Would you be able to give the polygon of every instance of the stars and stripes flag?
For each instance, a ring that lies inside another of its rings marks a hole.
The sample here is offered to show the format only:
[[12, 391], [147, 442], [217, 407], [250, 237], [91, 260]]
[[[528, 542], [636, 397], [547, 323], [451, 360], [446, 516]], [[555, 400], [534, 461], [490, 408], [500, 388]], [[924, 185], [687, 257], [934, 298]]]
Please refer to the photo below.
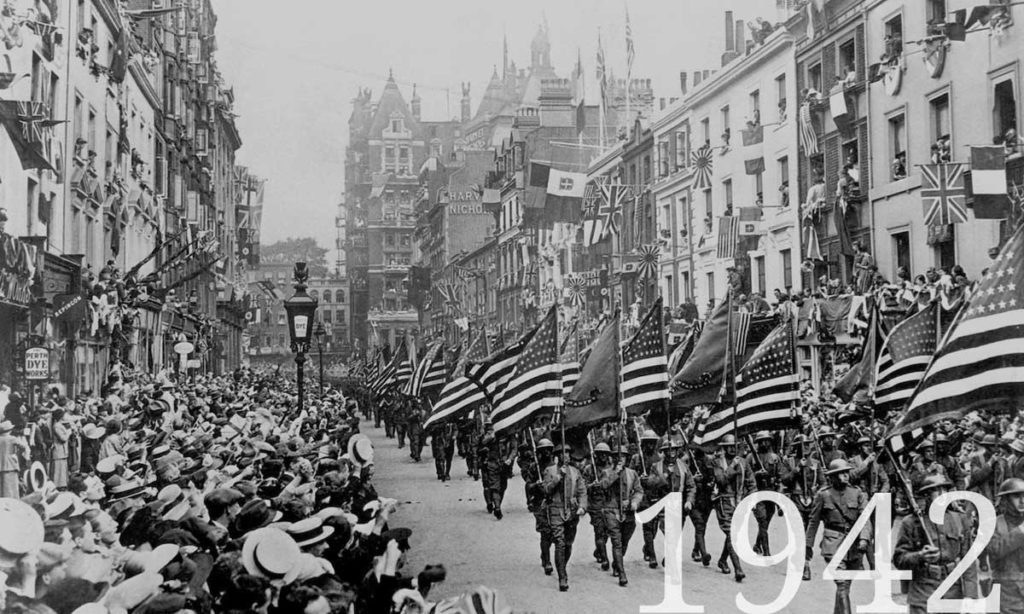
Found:
[[798, 118], [798, 130], [800, 139], [800, 143], [804, 150], [806, 156], [811, 157], [819, 154], [818, 138], [813, 125], [810, 104], [805, 102], [800, 106]]
[[924, 221], [926, 225], [939, 225], [967, 222], [966, 191], [964, 180], [965, 165], [961, 163], [947, 163], [943, 164], [927, 164], [921, 166], [923, 184], [920, 190], [924, 211]]
[[513, 343], [477, 362], [469, 362], [465, 368], [465, 375], [480, 387], [484, 392], [488, 403], [494, 406], [500, 394], [511, 380], [516, 365], [525, 346], [533, 336], [535, 329], [530, 331]]
[[547, 314], [530, 335], [514, 365], [514, 371], [506, 386], [503, 386], [491, 417], [494, 433], [505, 432], [523, 424], [529, 419], [549, 409], [553, 409], [562, 405], [562, 385], [558, 350], [557, 305], [553, 305]]
[[621, 385], [622, 407], [627, 413], [638, 414], [653, 408], [660, 408], [664, 402], [670, 398], [668, 383], [668, 361], [663, 347], [662, 300], [659, 296], [645, 316], [635, 334], [622, 349]]
[[396, 353], [395, 359], [388, 361], [371, 385], [370, 388], [375, 396], [382, 396], [391, 386], [396, 373], [397, 364], [396, 360], [398, 356]]
[[694, 167], [694, 188], [699, 190], [710, 189], [712, 185], [713, 163], [712, 149], [707, 142], [691, 154], [692, 164]]
[[735, 216], [721, 216], [719, 220], [717, 247], [717, 258], [722, 259], [732, 259], [736, 258], [739, 238], [739, 233], [740, 227], [739, 218]]
[[902, 409], [921, 379], [938, 344], [937, 302], [932, 302], [928, 306], [897, 324], [891, 331], [883, 343], [876, 364], [874, 399], [876, 411], [897, 411]]
[[394, 381], [400, 391], [404, 388], [411, 377], [416, 366], [416, 352], [414, 347], [410, 338], [406, 335], [396, 353]]
[[793, 322], [791, 318], [773, 330], [757, 348], [740, 371], [736, 383], [736, 406], [723, 405], [707, 417], [698, 429], [696, 442], [703, 445], [716, 441], [726, 434], [733, 433], [737, 436], [759, 430], [775, 430], [798, 427], [799, 423], [797, 408], [800, 400], [800, 376], [797, 367]]
[[444, 342], [436, 342], [430, 348], [416, 367], [404, 391], [406, 394], [417, 397], [430, 395], [439, 391], [446, 381], [448, 372], [444, 357]]
[[965, 307], [944, 338], [907, 405], [907, 410], [887, 434], [886, 440], [947, 419], [956, 420], [974, 410], [1017, 408], [1024, 399], [1024, 226], [1020, 226], [1003, 248], [971, 295]]
[[642, 278], [653, 277], [657, 276], [658, 265], [660, 254], [660, 248], [656, 245], [643, 245], [638, 250], [639, 254], [638, 273]]
[[453, 371], [451, 380], [444, 385], [430, 415], [423, 425], [425, 429], [460, 420], [472, 412], [478, 405], [487, 401], [484, 390], [464, 374], [469, 362], [484, 360], [487, 355], [487, 335], [485, 330], [481, 330], [460, 357]]
[[577, 343], [572, 343], [578, 333], [578, 322], [574, 322], [569, 332], [565, 335], [562, 343], [560, 360], [561, 366], [562, 393], [564, 397], [570, 394], [576, 382], [579, 378], [581, 366], [579, 358], [577, 354]]

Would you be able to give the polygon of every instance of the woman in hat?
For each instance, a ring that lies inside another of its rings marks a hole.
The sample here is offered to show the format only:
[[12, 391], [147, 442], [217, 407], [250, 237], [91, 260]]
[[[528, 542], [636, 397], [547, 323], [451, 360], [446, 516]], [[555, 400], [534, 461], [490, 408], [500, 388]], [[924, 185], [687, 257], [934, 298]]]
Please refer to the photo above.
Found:
[[20, 495], [19, 488], [19, 477], [21, 473], [21, 458], [29, 458], [29, 448], [23, 439], [13, 434], [14, 426], [9, 420], [0, 421], [0, 497], [18, 499]]
[[53, 411], [52, 415], [53, 429], [53, 440], [49, 476], [57, 488], [63, 488], [67, 486], [68, 478], [68, 444], [71, 433], [70, 425], [67, 420], [64, 408], [60, 407]]

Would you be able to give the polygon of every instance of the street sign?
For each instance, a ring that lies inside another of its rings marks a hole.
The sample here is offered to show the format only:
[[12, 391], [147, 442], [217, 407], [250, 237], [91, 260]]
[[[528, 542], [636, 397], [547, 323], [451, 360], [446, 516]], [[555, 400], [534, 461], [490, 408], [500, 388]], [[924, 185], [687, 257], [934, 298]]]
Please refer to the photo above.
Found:
[[25, 375], [27, 380], [45, 380], [49, 378], [49, 353], [47, 349], [36, 347], [25, 350]]
[[187, 341], [183, 341], [175, 344], [174, 349], [175, 353], [182, 354], [187, 354], [191, 353], [194, 349], [193, 344]]
[[186, 363], [186, 368], [193, 369], [197, 369], [201, 367], [201, 359], [189, 359]]

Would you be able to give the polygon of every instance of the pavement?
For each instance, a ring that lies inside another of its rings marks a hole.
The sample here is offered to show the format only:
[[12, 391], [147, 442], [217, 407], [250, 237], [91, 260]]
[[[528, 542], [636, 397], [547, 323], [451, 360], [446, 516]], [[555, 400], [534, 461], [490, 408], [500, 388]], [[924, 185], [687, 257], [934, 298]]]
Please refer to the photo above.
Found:
[[[626, 566], [630, 585], [621, 588], [610, 572], [603, 572], [593, 558], [593, 532], [586, 516], [581, 520], [568, 570], [570, 591], [559, 593], [556, 575], [545, 576], [539, 562], [539, 542], [532, 515], [526, 509], [523, 482], [518, 473], [510, 479], [503, 506], [504, 518], [500, 521], [486, 511], [481, 482], [468, 477], [464, 460], [455, 455], [450, 482], [438, 482], [428, 444], [418, 464], [410, 458], [408, 448], [398, 449], [396, 440], [385, 438], [383, 429], [374, 428], [372, 422], [364, 422], [361, 428], [372, 440], [375, 448], [375, 485], [380, 495], [399, 499], [398, 512], [392, 517], [391, 526], [413, 529], [407, 569], [414, 574], [428, 564], [444, 563], [448, 579], [431, 590], [430, 601], [454, 595], [484, 584], [502, 593], [518, 613], [556, 614], [571, 613], [640, 613], [640, 606], [657, 606], [664, 594], [664, 569], [651, 570], [642, 559], [642, 537], [639, 525], [627, 549]], [[765, 569], [744, 565], [747, 578], [740, 584], [714, 567], [725, 538], [713, 520], [707, 530], [708, 545], [715, 558], [708, 569], [688, 559], [693, 543], [692, 527], [687, 519], [683, 535], [683, 597], [689, 605], [702, 605], [706, 614], [740, 612], [735, 596], [741, 591], [749, 601], [765, 605], [778, 597], [785, 580], [786, 562]], [[779, 611], [804, 614], [832, 612], [835, 584], [820, 579], [824, 564], [816, 549], [812, 567], [814, 580], [801, 583], [793, 600]], [[855, 582], [852, 590], [854, 606], [871, 602], [872, 582]], [[769, 540], [775, 550], [785, 547], [786, 529], [782, 518], [774, 519]], [[663, 535], [655, 541], [659, 558], [663, 551]], [[751, 544], [757, 527], [751, 527]]]

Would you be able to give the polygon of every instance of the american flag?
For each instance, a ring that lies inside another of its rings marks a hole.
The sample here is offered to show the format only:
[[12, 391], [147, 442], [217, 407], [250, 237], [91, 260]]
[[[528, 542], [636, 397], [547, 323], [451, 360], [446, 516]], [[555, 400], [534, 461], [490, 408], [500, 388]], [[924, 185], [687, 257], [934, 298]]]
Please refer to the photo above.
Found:
[[495, 405], [498, 397], [511, 380], [517, 362], [525, 346], [533, 336], [535, 328], [510, 345], [477, 362], [473, 361], [469, 362], [465, 368], [465, 376], [481, 387], [485, 394], [487, 402]]
[[396, 362], [393, 360], [387, 363], [377, 376], [375, 380], [371, 383], [370, 388], [375, 396], [383, 396], [385, 392], [389, 389], [393, 382], [396, 371]]
[[434, 407], [431, 414], [423, 425], [425, 429], [458, 420], [472, 412], [477, 406], [488, 400], [482, 388], [465, 376], [465, 370], [469, 361], [483, 360], [487, 354], [487, 338], [486, 331], [481, 330], [460, 357], [453, 372], [453, 378], [444, 386]]
[[667, 367], [668, 361], [663, 347], [662, 301], [659, 297], [641, 322], [637, 331], [622, 349], [622, 407], [629, 413], [638, 414], [649, 409], [660, 408], [662, 402], [670, 398]]
[[809, 157], [819, 155], [818, 138], [813, 126], [810, 107], [809, 103], [803, 103], [800, 107], [798, 118], [798, 125], [800, 141], [805, 153]]
[[760, 344], [740, 371], [736, 385], [736, 408], [725, 404], [709, 415], [698, 429], [697, 441], [702, 445], [716, 441], [726, 434], [734, 431], [734, 426], [740, 430], [734, 435], [760, 430], [775, 430], [800, 426], [796, 409], [800, 399], [800, 377], [797, 368], [792, 320], [788, 320], [779, 326]]
[[640, 257], [638, 267], [638, 272], [641, 278], [656, 277], [658, 264], [660, 255], [660, 248], [656, 245], [643, 245], [638, 250]]
[[937, 347], [937, 317], [938, 303], [933, 302], [922, 310], [899, 323], [892, 330], [882, 345], [876, 365], [876, 379], [874, 399], [877, 410], [892, 411], [902, 410], [906, 402], [912, 395]]
[[515, 363], [512, 375], [506, 386], [502, 386], [492, 417], [493, 430], [497, 433], [507, 431], [521, 425], [528, 419], [549, 408], [554, 408], [562, 405], [562, 385], [559, 360], [557, 325], [557, 305], [553, 305], [544, 318], [530, 335]]
[[960, 163], [921, 165], [923, 183], [920, 192], [924, 209], [924, 221], [926, 225], [961, 223], [967, 222], [966, 191], [964, 180], [965, 165]]
[[694, 189], [701, 190], [706, 189], [710, 189], [712, 185], [713, 163], [712, 148], [706, 143], [691, 154], [692, 162], [694, 169]]
[[436, 342], [428, 350], [424, 357], [416, 367], [403, 392], [408, 395], [418, 397], [422, 395], [426, 396], [438, 391], [444, 384], [447, 378], [447, 368], [444, 358], [444, 342]]
[[399, 390], [403, 389], [411, 378], [416, 365], [416, 352], [411, 340], [407, 335], [403, 340], [396, 354], [395, 364], [396, 368], [394, 378]]
[[886, 439], [948, 419], [956, 420], [974, 410], [1016, 408], [1024, 397], [1024, 277], [1024, 226], [1020, 226], [1003, 248], [974, 291], [929, 364], [920, 383], [909, 401], [907, 411], [890, 431]]
[[719, 218], [719, 222], [717, 246], [717, 258], [722, 259], [732, 259], [736, 258], [740, 227], [739, 218], [734, 216], [724, 216]]
[[691, 353], [703, 329], [704, 321], [695, 320], [681, 342], [674, 348], [669, 357], [668, 364], [668, 370], [670, 375], [674, 375], [679, 370]]
[[575, 337], [578, 333], [578, 323], [574, 322], [573, 326], [565, 336], [561, 349], [561, 376], [563, 392], [563, 396], [568, 396], [571, 392], [580, 375], [581, 364], [577, 352], [577, 344], [571, 342], [579, 340]]

